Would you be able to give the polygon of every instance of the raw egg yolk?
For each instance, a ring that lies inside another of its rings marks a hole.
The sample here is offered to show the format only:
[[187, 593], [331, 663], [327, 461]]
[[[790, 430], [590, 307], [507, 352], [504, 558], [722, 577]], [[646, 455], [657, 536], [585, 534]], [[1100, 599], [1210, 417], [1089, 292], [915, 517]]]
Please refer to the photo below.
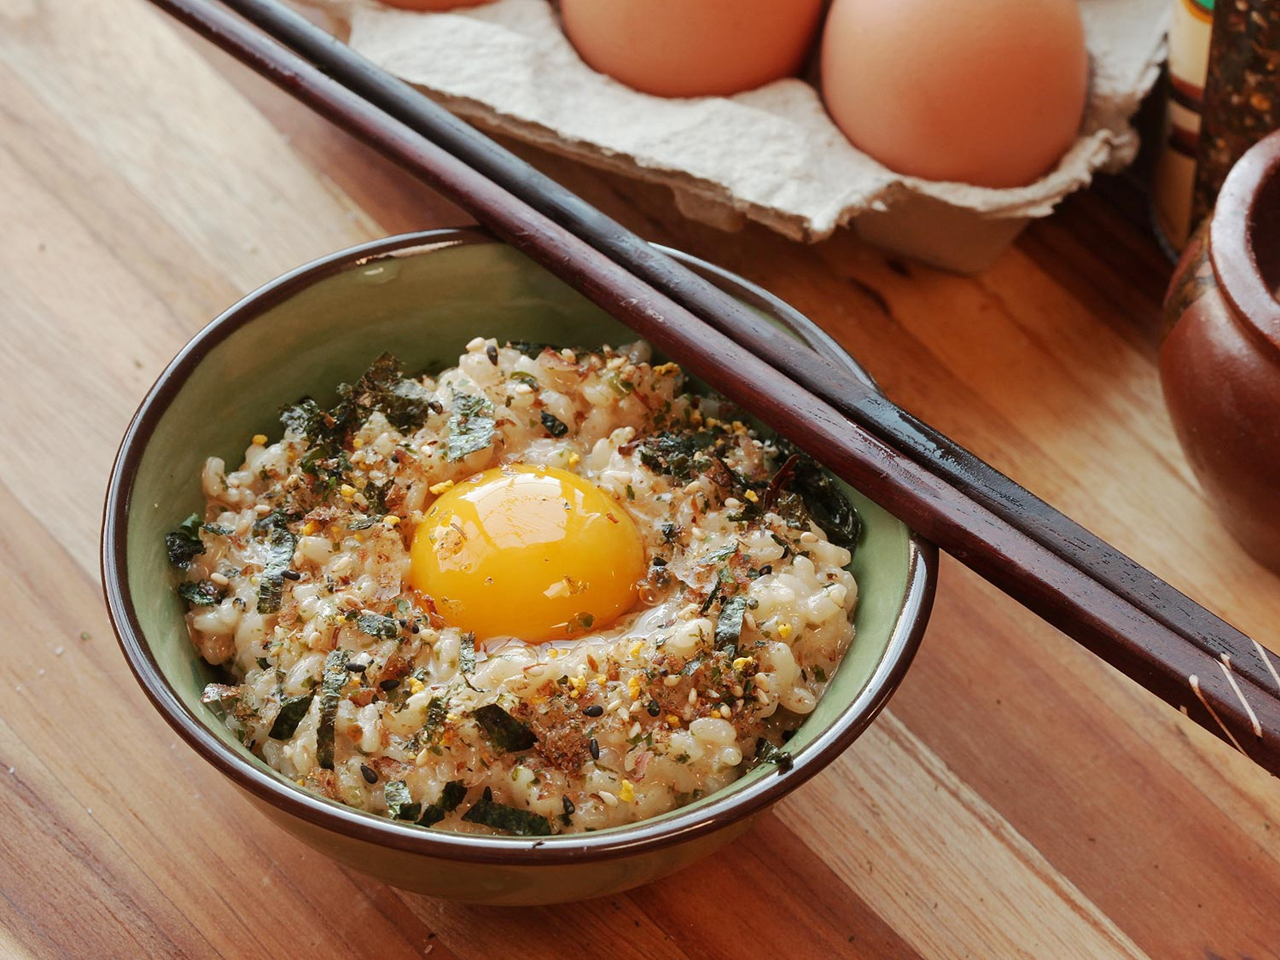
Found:
[[565, 639], [606, 626], [634, 604], [638, 582], [645, 573], [644, 549], [634, 523], [618, 502], [584, 479], [563, 470], [529, 465], [513, 465], [486, 471], [441, 494], [414, 532], [411, 550], [410, 585], [431, 598], [440, 616], [450, 625], [475, 633], [478, 640], [510, 636], [531, 643]]

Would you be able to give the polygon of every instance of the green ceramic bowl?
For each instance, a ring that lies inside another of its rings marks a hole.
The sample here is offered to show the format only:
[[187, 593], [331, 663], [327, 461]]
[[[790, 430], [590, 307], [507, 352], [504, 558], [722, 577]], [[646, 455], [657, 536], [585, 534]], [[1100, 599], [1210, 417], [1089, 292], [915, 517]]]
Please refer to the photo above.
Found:
[[[237, 461], [248, 435], [278, 433], [277, 409], [305, 393], [327, 400], [335, 383], [356, 379], [375, 355], [390, 349], [414, 369], [454, 361], [474, 336], [580, 345], [628, 342], [634, 335], [525, 257], [480, 231], [447, 230], [397, 237], [344, 251], [296, 270], [245, 298], [200, 332], [169, 365], [143, 401], [122, 442], [107, 494], [102, 547], [102, 573], [107, 604], [124, 654], [144, 690], [164, 718], [193, 748], [243, 790], [257, 807], [293, 834], [345, 864], [399, 887], [458, 900], [510, 905], [558, 902], [609, 894], [655, 879], [689, 864], [742, 833], [754, 817], [823, 768], [864, 730], [896, 687], [916, 650], [931, 607], [937, 554], [888, 513], [849, 490], [865, 521], [865, 536], [852, 565], [860, 586], [856, 640], [821, 702], [790, 742], [795, 764], [786, 772], [767, 764], [715, 794], [665, 815], [630, 826], [537, 840], [455, 834], [396, 822], [338, 804], [301, 789], [246, 751], [198, 698], [212, 675], [194, 653], [166, 564], [163, 534], [203, 504], [198, 478], [205, 458], [213, 453]], [[669, 253], [865, 380], [867, 375], [812, 323], [758, 288], [684, 254]]]

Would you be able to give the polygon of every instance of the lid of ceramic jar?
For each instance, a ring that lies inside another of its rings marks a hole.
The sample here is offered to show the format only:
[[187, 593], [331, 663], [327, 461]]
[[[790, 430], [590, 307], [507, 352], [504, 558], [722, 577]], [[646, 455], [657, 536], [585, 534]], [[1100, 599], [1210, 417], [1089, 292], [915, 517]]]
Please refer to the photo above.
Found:
[[1238, 314], [1280, 351], [1280, 246], [1280, 131], [1276, 131], [1254, 145], [1233, 167], [1220, 192], [1210, 228], [1210, 249], [1214, 268], [1223, 292]]

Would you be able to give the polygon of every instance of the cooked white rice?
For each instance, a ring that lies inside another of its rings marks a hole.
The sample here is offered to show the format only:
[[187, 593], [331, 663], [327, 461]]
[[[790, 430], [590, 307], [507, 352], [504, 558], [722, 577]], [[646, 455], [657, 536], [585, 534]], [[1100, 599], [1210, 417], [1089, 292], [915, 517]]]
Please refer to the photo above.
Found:
[[[564, 832], [595, 830], [660, 814], [730, 784], [753, 762], [761, 737], [776, 744], [811, 711], [852, 639], [857, 586], [845, 568], [851, 555], [797, 510], [798, 496], [777, 499], [777, 452], [711, 400], [685, 394], [676, 365], [651, 366], [643, 342], [618, 351], [533, 350], [476, 339], [452, 370], [408, 381], [423, 417], [396, 429], [372, 393], [351, 391], [355, 411], [339, 442], [346, 459], [319, 457], [298, 416], [275, 443], [256, 436], [238, 469], [210, 457], [201, 478], [208, 506], [198, 533], [176, 534], [192, 639], [204, 660], [226, 668], [229, 684], [211, 684], [205, 698], [225, 711], [227, 724], [269, 765], [309, 789], [358, 808], [465, 831]], [[511, 462], [558, 467], [592, 481], [635, 520], [651, 565], [636, 608], [607, 627], [561, 643], [529, 645], [512, 638], [472, 652], [470, 639], [426, 608], [406, 583], [411, 535], [444, 484]], [[463, 394], [491, 402], [495, 427], [490, 445], [459, 460], [447, 459], [450, 412]], [[713, 443], [720, 460], [699, 455], [688, 472], [666, 472], [643, 442], [661, 431]], [[509, 750], [474, 715], [493, 704], [538, 739], [530, 749]], [[717, 628], [733, 595], [746, 599], [736, 643], [716, 643]], [[564, 436], [551, 437], [538, 418], [544, 410], [569, 427]], [[366, 631], [369, 614], [387, 630]]]

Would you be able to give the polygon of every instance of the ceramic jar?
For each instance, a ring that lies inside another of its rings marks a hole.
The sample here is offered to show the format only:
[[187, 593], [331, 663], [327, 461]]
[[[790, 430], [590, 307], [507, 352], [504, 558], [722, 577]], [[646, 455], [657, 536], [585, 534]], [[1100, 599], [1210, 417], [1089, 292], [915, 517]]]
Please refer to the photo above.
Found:
[[1258, 143], [1242, 157], [1226, 179], [1214, 211], [1189, 242], [1169, 287], [1164, 310], [1170, 329], [1161, 353], [1161, 373], [1165, 397], [1180, 441], [1200, 481], [1230, 531], [1257, 560], [1280, 572], [1280, 303], [1275, 295], [1280, 286], [1280, 134], [1279, 130]]

